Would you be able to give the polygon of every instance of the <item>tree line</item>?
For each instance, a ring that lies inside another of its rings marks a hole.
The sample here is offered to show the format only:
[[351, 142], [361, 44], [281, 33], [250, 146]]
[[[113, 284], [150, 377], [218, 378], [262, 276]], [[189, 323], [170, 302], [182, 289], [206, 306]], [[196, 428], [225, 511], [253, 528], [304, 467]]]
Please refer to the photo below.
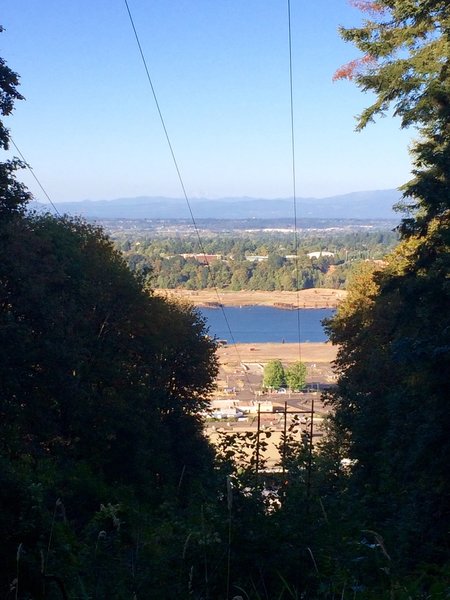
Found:
[[[301, 237], [296, 251], [292, 236], [276, 234], [256, 234], [252, 236], [218, 236], [204, 238], [199, 252], [198, 239], [188, 237], [178, 238], [174, 237], [151, 239], [139, 236], [135, 239], [116, 237], [116, 246], [122, 251], [130, 269], [146, 276], [153, 287], [166, 289], [179, 287], [196, 290], [215, 287], [236, 290], [283, 290], [290, 291], [315, 287], [344, 288], [349, 274], [357, 264], [369, 260], [381, 260], [396, 243], [397, 233], [390, 231], [344, 233], [323, 235], [311, 234]], [[327, 254], [312, 258], [307, 255], [312, 252], [326, 252]], [[206, 265], [202, 257], [203, 252], [211, 256]], [[199, 256], [181, 256], [190, 254]]]

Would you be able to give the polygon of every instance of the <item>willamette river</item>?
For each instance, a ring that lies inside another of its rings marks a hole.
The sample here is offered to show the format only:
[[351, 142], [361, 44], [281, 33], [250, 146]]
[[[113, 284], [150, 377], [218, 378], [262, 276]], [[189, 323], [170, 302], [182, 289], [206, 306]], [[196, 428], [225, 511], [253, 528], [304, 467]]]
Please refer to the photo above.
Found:
[[283, 342], [294, 343], [298, 342], [298, 321], [300, 325], [300, 342], [326, 342], [327, 338], [321, 323], [323, 319], [330, 317], [334, 314], [334, 309], [312, 309], [284, 310], [271, 307], [259, 306], [246, 306], [241, 308], [237, 307], [224, 307], [223, 311], [219, 308], [199, 308], [200, 312], [206, 319], [209, 329], [209, 334], [232, 343], [230, 329], [235, 343], [279, 343]]

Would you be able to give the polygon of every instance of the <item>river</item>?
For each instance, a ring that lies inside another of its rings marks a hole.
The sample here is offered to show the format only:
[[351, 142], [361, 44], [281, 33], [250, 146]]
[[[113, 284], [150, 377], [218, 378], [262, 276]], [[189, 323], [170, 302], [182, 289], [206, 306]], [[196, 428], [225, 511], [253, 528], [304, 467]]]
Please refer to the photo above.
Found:
[[210, 335], [229, 342], [242, 343], [295, 343], [299, 341], [298, 331], [300, 331], [300, 342], [324, 342], [328, 339], [323, 329], [322, 320], [330, 317], [336, 312], [332, 309], [311, 309], [285, 310], [263, 306], [247, 306], [243, 307], [205, 308], [199, 308], [200, 313], [205, 317]]

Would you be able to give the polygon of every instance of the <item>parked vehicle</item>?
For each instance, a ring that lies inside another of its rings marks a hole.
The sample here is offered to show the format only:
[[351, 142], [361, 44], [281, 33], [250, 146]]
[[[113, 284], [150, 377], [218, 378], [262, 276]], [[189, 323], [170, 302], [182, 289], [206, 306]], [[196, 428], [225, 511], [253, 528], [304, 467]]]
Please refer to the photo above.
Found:
[[224, 408], [212, 411], [210, 415], [213, 419], [239, 418], [244, 416], [244, 413], [238, 409], [234, 407], [230, 408]]

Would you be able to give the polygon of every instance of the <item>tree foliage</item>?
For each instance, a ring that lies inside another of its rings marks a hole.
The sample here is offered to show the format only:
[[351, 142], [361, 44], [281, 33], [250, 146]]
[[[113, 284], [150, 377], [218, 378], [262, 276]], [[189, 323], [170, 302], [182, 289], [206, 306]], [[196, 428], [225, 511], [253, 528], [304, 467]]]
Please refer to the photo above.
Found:
[[[285, 234], [265, 234], [259, 233], [254, 235], [224, 234], [204, 238], [202, 244], [206, 253], [219, 255], [206, 266], [201, 255], [194, 256], [198, 249], [198, 239], [189, 237], [179, 237], [152, 238], [149, 233], [138, 232], [130, 234], [111, 229], [111, 234], [116, 240], [116, 247], [122, 251], [131, 270], [148, 278], [149, 283], [156, 288], [174, 288], [203, 289], [217, 286], [234, 290], [273, 290], [288, 291], [317, 287], [341, 288], [345, 287], [348, 276], [356, 265], [362, 262], [382, 259], [398, 240], [398, 235], [388, 230], [356, 232], [312, 233], [303, 233], [296, 252], [293, 246], [292, 236]], [[323, 250], [328, 251], [333, 255], [309, 258], [307, 252], [319, 252]], [[255, 255], [265, 257], [259, 260], [252, 259]]]
[[[449, 392], [447, 372], [450, 366], [450, 349], [448, 334], [450, 319], [447, 275], [450, 265], [450, 239], [442, 235], [441, 227], [436, 227], [434, 234], [429, 234], [425, 240], [413, 239], [403, 242], [391, 258], [390, 265], [385, 271], [360, 275], [353, 290], [333, 321], [330, 330], [332, 342], [341, 345], [336, 363], [340, 374], [338, 390], [332, 398], [336, 410], [335, 423], [347, 435], [350, 442], [350, 458], [356, 461], [352, 479], [353, 490], [363, 512], [367, 526], [379, 530], [405, 559], [444, 562], [447, 556], [445, 538], [449, 523], [450, 490], [448, 485], [446, 458], [450, 450], [447, 432], [450, 425], [446, 404]], [[431, 252], [435, 257], [426, 264], [420, 256]]]
[[[119, 502], [125, 491], [150, 508], [178, 488], [187, 503], [197, 483], [208, 477], [212, 454], [202, 434], [201, 423], [196, 415], [205, 405], [208, 392], [212, 389], [216, 372], [213, 343], [205, 334], [204, 323], [194, 309], [177, 305], [150, 294], [130, 272], [101, 230], [81, 222], [44, 216], [15, 219], [3, 228], [3, 241], [7, 240], [9, 252], [4, 254], [0, 269], [0, 456], [7, 471], [18, 475], [4, 485], [4, 493], [13, 486], [39, 486], [43, 494], [41, 514], [45, 521], [58, 497], [70, 510], [70, 525], [86, 525], [102, 504]], [[20, 542], [30, 557], [41, 548], [39, 540], [44, 534], [38, 521], [32, 519], [27, 535], [19, 521], [26, 515], [16, 511], [22, 491], [15, 501], [5, 501], [2, 537], [6, 555], [12, 559]]]
[[337, 72], [335, 78], [351, 78], [365, 91], [375, 92], [375, 102], [359, 116], [358, 129], [363, 128], [378, 115], [384, 115], [391, 106], [395, 115], [399, 116], [403, 127], [413, 126], [419, 129], [421, 137], [412, 150], [415, 160], [414, 178], [404, 186], [404, 202], [401, 208], [409, 213], [404, 219], [401, 231], [405, 237], [416, 234], [426, 235], [428, 226], [434, 219], [445, 215], [449, 209], [450, 195], [450, 137], [449, 132], [450, 110], [450, 69], [449, 10], [447, 0], [400, 0], [393, 2], [389, 0], [376, 0], [357, 4], [368, 16], [362, 27], [340, 29], [344, 39], [353, 43], [363, 54], [362, 58], [354, 61]]
[[359, 128], [392, 106], [404, 126], [416, 125], [422, 137], [412, 150], [415, 162], [414, 179], [404, 186], [405, 207], [410, 212], [399, 227], [404, 239], [390, 255], [386, 268], [378, 271], [367, 267], [356, 277], [347, 299], [327, 327], [332, 341], [340, 346], [336, 363], [339, 374], [338, 389], [330, 396], [335, 408], [334, 430], [345, 438], [352, 464], [348, 493], [354, 514], [365, 528], [379, 532], [401, 569], [417, 569], [419, 564], [448, 565], [448, 539], [450, 495], [445, 458], [450, 450], [447, 432], [450, 424], [446, 406], [449, 393], [450, 343], [449, 285], [450, 249], [449, 205], [450, 199], [450, 83], [449, 2], [417, 0], [380, 1], [359, 3], [369, 16], [361, 28], [342, 29], [344, 38], [355, 43], [367, 59], [343, 69], [337, 76], [354, 78], [359, 87], [376, 93], [375, 103], [360, 116]]
[[[16, 180], [15, 175], [15, 171], [25, 166], [22, 162], [15, 158], [4, 162], [0, 162], [0, 219], [4, 220], [17, 212], [22, 211], [24, 206], [30, 198], [30, 195], [23, 185]], [[15, 101], [24, 99], [17, 89], [19, 82], [18, 75], [9, 68], [4, 59], [0, 57], [0, 117], [7, 117], [12, 113]], [[10, 143], [9, 132], [4, 123], [2, 118], [0, 118], [0, 150], [8, 150]], [[4, 30], [0, 25], [0, 33]]]
[[290, 365], [286, 370], [286, 382], [288, 386], [291, 390], [300, 390], [304, 388], [306, 383], [306, 376], [307, 370], [305, 364], [299, 361]]
[[267, 388], [271, 388], [275, 389], [284, 386], [286, 383], [286, 378], [284, 368], [280, 360], [276, 359], [268, 362], [264, 367], [263, 386]]

